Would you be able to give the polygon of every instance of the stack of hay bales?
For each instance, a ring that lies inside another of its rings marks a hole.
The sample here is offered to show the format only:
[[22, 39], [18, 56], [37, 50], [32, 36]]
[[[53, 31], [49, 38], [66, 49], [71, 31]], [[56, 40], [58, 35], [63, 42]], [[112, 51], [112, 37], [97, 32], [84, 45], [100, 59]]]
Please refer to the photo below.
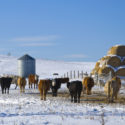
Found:
[[112, 67], [108, 66], [104, 66], [100, 67], [100, 68], [98, 72], [99, 75], [103, 74], [107, 74], [111, 72], [114, 77], [115, 74], [114, 69]]
[[125, 58], [123, 58], [122, 65], [125, 65]]
[[111, 72], [113, 77], [115, 75], [116, 75], [120, 77], [125, 77], [125, 45], [117, 45], [112, 47], [111, 47], [107, 53], [107, 56], [102, 57], [96, 64], [94, 69], [92, 70], [91, 74], [94, 75], [95, 73], [100, 75], [103, 74], [107, 74]]
[[124, 77], [125, 75], [125, 66], [123, 67], [119, 67], [117, 71], [116, 70], [116, 75], [119, 76]]
[[109, 57], [107, 61], [107, 65], [111, 65], [113, 67], [117, 67], [121, 66], [121, 58], [120, 58], [117, 56], [109, 56]]
[[96, 62], [95, 67], [92, 71], [92, 74], [94, 74], [98, 73], [100, 62], [98, 62], [100, 61]]
[[118, 45], [111, 47], [108, 52], [108, 55], [116, 55], [121, 57], [125, 57], [125, 45]]

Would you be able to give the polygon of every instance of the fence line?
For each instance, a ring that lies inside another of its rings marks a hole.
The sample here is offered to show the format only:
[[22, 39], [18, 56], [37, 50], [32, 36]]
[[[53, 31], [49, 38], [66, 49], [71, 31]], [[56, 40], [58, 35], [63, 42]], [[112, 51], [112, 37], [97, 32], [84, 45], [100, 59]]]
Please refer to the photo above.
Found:
[[71, 70], [71, 71], [64, 73], [63, 77], [67, 77], [71, 79], [78, 79], [76, 78], [81, 79], [79, 78], [83, 79], [85, 76], [88, 76], [88, 73], [86, 72], [84, 73], [82, 69], [82, 71], [76, 70]]

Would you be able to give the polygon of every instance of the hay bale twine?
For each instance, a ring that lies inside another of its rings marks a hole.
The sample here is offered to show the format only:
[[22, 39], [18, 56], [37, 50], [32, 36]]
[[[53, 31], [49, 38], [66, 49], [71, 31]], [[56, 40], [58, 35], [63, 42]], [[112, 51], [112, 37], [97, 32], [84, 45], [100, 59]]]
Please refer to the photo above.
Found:
[[108, 66], [104, 66], [100, 68], [98, 72], [99, 75], [103, 74], [107, 74], [111, 72], [113, 77], [115, 74], [115, 73], [113, 69], [114, 68], [112, 68]]
[[114, 55], [121, 56], [121, 57], [125, 56], [125, 45], [118, 45], [111, 47], [108, 52], [107, 54], [110, 55]]
[[117, 56], [111, 56], [107, 59], [107, 63], [106, 61], [107, 65], [111, 65], [113, 67], [117, 67], [121, 66], [122, 62], [121, 64], [121, 59]]
[[122, 65], [125, 65], [125, 57], [122, 61]]
[[116, 70], [116, 75], [119, 76], [125, 77], [125, 66], [123, 67], [118, 68], [117, 72]]

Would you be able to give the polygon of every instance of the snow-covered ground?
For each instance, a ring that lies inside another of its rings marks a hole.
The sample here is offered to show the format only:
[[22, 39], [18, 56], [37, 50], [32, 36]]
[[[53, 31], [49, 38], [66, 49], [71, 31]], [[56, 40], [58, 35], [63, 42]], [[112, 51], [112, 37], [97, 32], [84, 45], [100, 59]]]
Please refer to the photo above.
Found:
[[[25, 94], [20, 94], [19, 89], [20, 88], [14, 89], [15, 85], [11, 85], [10, 91], [10, 95], [6, 94], [2, 95], [0, 91], [0, 125], [77, 125], [75, 124], [81, 125], [85, 125], [83, 124], [90, 125], [124, 125], [125, 123], [125, 106], [121, 104], [116, 104], [90, 103], [84, 101], [84, 100], [79, 104], [75, 104], [70, 102], [70, 97], [69, 95], [64, 93], [68, 93], [68, 91], [65, 85], [63, 85], [59, 91], [59, 93], [62, 93], [62, 97], [60, 94], [58, 97], [52, 97], [51, 95], [51, 91], [48, 93], [46, 101], [41, 101], [40, 98], [39, 91], [36, 89], [28, 89], [28, 85], [26, 88]], [[36, 65], [36, 71], [39, 76], [40, 74], [40, 78], [47, 78], [54, 77], [51, 75], [55, 72], [59, 73], [61, 75], [71, 70], [81, 70], [89, 72], [91, 71], [95, 64], [94, 62], [90, 63], [90, 62], [86, 63], [82, 62], [71, 62], [53, 61], [38, 59]], [[13, 57], [0, 56], [0, 74], [17, 74], [17, 58]], [[95, 90], [99, 89], [96, 87], [94, 87], [94, 91]], [[101, 92], [104, 89], [100, 89]]]

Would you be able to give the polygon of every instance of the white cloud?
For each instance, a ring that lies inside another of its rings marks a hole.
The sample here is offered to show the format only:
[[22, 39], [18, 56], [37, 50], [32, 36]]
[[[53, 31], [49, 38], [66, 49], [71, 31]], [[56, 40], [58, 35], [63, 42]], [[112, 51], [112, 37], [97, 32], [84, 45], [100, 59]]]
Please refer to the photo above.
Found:
[[7, 49], [1, 48], [0, 49], [1, 52], [6, 50]]
[[44, 46], [53, 46], [55, 44], [51, 43], [26, 43], [19, 45], [22, 46], [33, 47]]
[[30, 37], [24, 37], [14, 38], [9, 41], [20, 42], [32, 42], [45, 41], [51, 41], [55, 40], [59, 38], [59, 36], [55, 35], [50, 35], [46, 36], [42, 36]]
[[83, 54], [74, 54], [70, 55], [66, 55], [65, 58], [68, 58], [77, 59], [75, 58], [80, 59], [88, 57], [87, 56]]

